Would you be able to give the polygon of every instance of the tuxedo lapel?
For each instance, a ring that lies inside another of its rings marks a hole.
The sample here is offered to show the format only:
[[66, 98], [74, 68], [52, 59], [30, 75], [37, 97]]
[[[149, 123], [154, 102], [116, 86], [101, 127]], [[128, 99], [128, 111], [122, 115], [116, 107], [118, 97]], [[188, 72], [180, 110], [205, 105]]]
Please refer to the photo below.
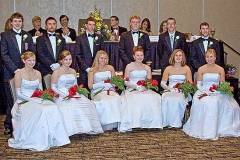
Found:
[[133, 49], [134, 45], [132, 34], [130, 30], [128, 33], [129, 39], [132, 47]]
[[51, 54], [53, 58], [53, 60], [54, 58], [55, 60], [53, 51], [50, 40], [47, 34], [46, 33], [45, 38], [46, 39], [45, 43], [47, 47], [47, 48]]
[[176, 39], [177, 35], [179, 37], [178, 33], [176, 31], [175, 33], [173, 45], [173, 51], [175, 49], [178, 43], [179, 39]]
[[203, 55], [205, 55], [205, 51], [203, 43], [202, 38], [201, 38], [198, 44], [199, 47]]
[[16, 37], [14, 33], [14, 31], [12, 31], [10, 36], [14, 44], [14, 45], [19, 53], [20, 55], [21, 53], [19, 49], [18, 43], [17, 42]]
[[[85, 41], [90, 52], [91, 52], [91, 50], [90, 45], [88, 40], [87, 33], [85, 31], [84, 37]], [[94, 48], [94, 47], [93, 46], [93, 48]]]
[[170, 51], [172, 51], [171, 46], [169, 34], [168, 33], [165, 37], [165, 39], [169, 48]]
[[57, 35], [56, 37], [56, 61], [58, 61], [59, 54], [61, 43], [58, 44], [58, 40], [60, 39], [61, 40]]

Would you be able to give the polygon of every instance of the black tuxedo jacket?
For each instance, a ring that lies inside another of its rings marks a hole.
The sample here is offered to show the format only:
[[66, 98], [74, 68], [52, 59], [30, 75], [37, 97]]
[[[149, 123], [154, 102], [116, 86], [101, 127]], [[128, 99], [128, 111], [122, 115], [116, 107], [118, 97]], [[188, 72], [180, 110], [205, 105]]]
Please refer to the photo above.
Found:
[[[119, 35], [120, 37], [123, 32], [127, 32], [127, 28], [119, 26], [118, 25], [119, 29]], [[111, 30], [113, 33], [113, 28], [111, 26]]]
[[86, 33], [83, 33], [77, 38], [75, 48], [76, 59], [77, 63], [80, 68], [78, 68], [84, 72], [86, 72], [85, 70], [92, 67], [92, 64], [97, 52], [100, 50], [104, 50], [104, 41], [101, 35], [95, 34], [94, 35], [93, 55], [92, 57], [92, 55], [89, 43], [88, 38]]
[[[122, 35], [120, 39], [119, 46], [119, 55], [123, 62], [125, 66], [131, 62], [135, 61], [134, 60], [132, 54], [132, 52], [134, 45], [132, 34], [131, 30], [126, 32], [122, 33]], [[145, 62], [148, 61], [150, 57], [151, 46], [150, 43], [149, 35], [143, 32], [139, 31], [139, 33], [138, 46], [142, 46], [144, 50], [144, 58], [143, 63], [147, 63]]]
[[[28, 31], [32, 36], [33, 38], [35, 35], [36, 30], [37, 31], [34, 27], [32, 30]], [[41, 28], [38, 30], [40, 33], [47, 34], [47, 31], [44, 29]]]
[[[15, 32], [12, 29], [5, 32], [1, 33], [1, 55], [3, 66], [3, 78], [4, 82], [7, 82], [14, 77], [14, 73], [17, 69], [21, 69], [23, 67], [23, 63], [21, 60], [21, 54], [27, 51], [33, 51], [35, 54], [35, 47], [33, 43], [32, 36], [27, 32], [23, 30], [22, 31], [22, 41], [21, 52], [19, 49], [17, 41]], [[23, 38], [26, 34], [27, 36], [27, 37], [24, 41]]]
[[[206, 64], [205, 55], [205, 51], [202, 37], [197, 39], [192, 42], [192, 44], [190, 56], [190, 62], [193, 73], [197, 71], [199, 67], [205, 64]], [[219, 42], [216, 40], [210, 37], [209, 37], [208, 41], [207, 50], [210, 49], [214, 49], [216, 52], [216, 62], [219, 66], [220, 64], [220, 51]]]
[[[68, 26], [69, 32], [70, 30], [70, 34], [69, 37], [73, 40], [71, 41], [76, 41], [76, 36], [77, 38], [75, 29], [69, 28]], [[63, 32], [62, 29], [63, 28], [60, 28], [56, 30], [56, 33], [59, 33], [61, 37]]]
[[53, 63], [57, 63], [59, 60], [59, 55], [65, 48], [66, 44], [65, 39], [58, 35], [56, 35], [56, 59], [54, 58], [54, 54], [50, 40], [47, 33], [42, 36], [38, 37], [36, 41], [37, 53], [37, 59], [40, 64], [40, 66], [39, 66], [41, 74], [44, 76], [52, 73], [52, 71], [50, 67]]
[[172, 51], [174, 50], [177, 49], [182, 49], [185, 54], [187, 58], [187, 45], [185, 37], [183, 33], [176, 31], [175, 34], [173, 47], [173, 50], [172, 49], [171, 50], [171, 46], [169, 34], [170, 33], [166, 32], [164, 33], [159, 35], [158, 46], [158, 53], [160, 60], [160, 64], [162, 71], [163, 72], [165, 68], [169, 65], [169, 59], [172, 53]]

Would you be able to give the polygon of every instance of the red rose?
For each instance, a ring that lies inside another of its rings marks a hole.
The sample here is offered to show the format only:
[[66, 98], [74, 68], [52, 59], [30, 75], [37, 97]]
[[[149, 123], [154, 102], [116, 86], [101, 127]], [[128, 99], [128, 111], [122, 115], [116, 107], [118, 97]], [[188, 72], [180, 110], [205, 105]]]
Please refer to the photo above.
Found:
[[213, 84], [212, 87], [215, 91], [217, 89], [217, 85]]
[[234, 87], [232, 86], [230, 86], [231, 91], [235, 90], [234, 89]]
[[105, 81], [104, 79], [104, 83], [110, 83], [110, 79], [106, 79]]
[[42, 91], [38, 89], [37, 90], [36, 89], [31, 97], [40, 97], [42, 95]]
[[146, 86], [146, 84], [144, 80], [139, 80], [137, 83], [137, 85]]
[[129, 81], [129, 77], [126, 77], [125, 80], [128, 81]]
[[156, 80], [152, 80], [152, 85], [154, 86], [158, 86], [158, 81]]
[[178, 83], [172, 88], [179, 88], [181, 84], [182, 83]]
[[57, 94], [55, 96], [56, 98], [60, 98], [58, 97], [61, 95]]
[[79, 87], [84, 88], [84, 85], [82, 84], [79, 85], [81, 86]]

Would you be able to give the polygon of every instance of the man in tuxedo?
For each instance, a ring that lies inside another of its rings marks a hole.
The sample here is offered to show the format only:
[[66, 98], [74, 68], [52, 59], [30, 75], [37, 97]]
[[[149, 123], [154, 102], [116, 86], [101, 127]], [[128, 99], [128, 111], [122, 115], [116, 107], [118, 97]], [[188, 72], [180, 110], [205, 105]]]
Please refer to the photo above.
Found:
[[55, 30], [56, 32], [57, 23], [56, 19], [52, 17], [48, 17], [45, 22], [47, 33], [42, 36], [38, 37], [36, 41], [37, 51], [37, 60], [39, 63], [40, 73], [41, 71], [42, 76], [46, 76], [48, 74], [52, 74], [53, 71], [59, 67], [60, 67], [60, 64], [58, 62], [60, 53], [65, 49], [65, 47], [66, 43], [64, 38], [58, 35], [56, 35]]
[[94, 33], [95, 25], [96, 24], [93, 18], [89, 17], [90, 18], [87, 18], [85, 26], [86, 30], [86, 31], [77, 38], [76, 42], [76, 46], [75, 50], [77, 65], [78, 63], [80, 76], [78, 80], [79, 85], [80, 84], [84, 84], [86, 87], [88, 86], [87, 75], [89, 73], [90, 69], [92, 66], [92, 64], [97, 52], [104, 49], [104, 41], [102, 37], [102, 35], [99, 35]]
[[64, 37], [67, 42], [68, 40], [66, 39], [70, 38], [72, 42], [73, 41], [76, 41], [76, 33], [75, 29], [69, 28], [68, 26], [69, 18], [65, 15], [61, 15], [60, 18], [60, 25], [61, 23], [62, 27], [56, 30], [56, 33], [58, 33], [63, 37]]
[[168, 31], [164, 33], [159, 35], [158, 46], [158, 53], [160, 60], [160, 64], [161, 72], [163, 73], [165, 69], [169, 64], [169, 59], [173, 50], [178, 49], [182, 49], [185, 54], [187, 58], [187, 45], [185, 37], [183, 33], [176, 31], [176, 20], [173, 18], [168, 18], [167, 21], [167, 27]]
[[113, 34], [114, 32], [117, 37], [121, 36], [122, 33], [127, 31], [127, 29], [123, 27], [119, 26], [119, 18], [116, 16], [112, 16], [110, 17], [111, 23], [111, 30]]
[[122, 33], [119, 44], [119, 55], [121, 59], [123, 62], [124, 67], [123, 70], [125, 70], [126, 65], [134, 61], [133, 57], [132, 52], [134, 46], [142, 46], [142, 47], [144, 50], [144, 58], [143, 63], [145, 63], [149, 60], [150, 56], [151, 47], [150, 42], [149, 35], [139, 30], [140, 26], [140, 17], [136, 15], [132, 16], [131, 15], [129, 22], [130, 20], [130, 26], [131, 30], [126, 32]]
[[47, 33], [46, 30], [41, 28], [41, 18], [38, 16], [34, 16], [32, 19], [32, 23], [34, 28], [32, 30], [28, 31], [33, 37], [36, 36], [40, 36]]
[[22, 31], [23, 21], [24, 19], [21, 13], [16, 12], [11, 15], [10, 20], [11, 18], [11, 23], [13, 28], [2, 33], [1, 34], [1, 54], [3, 70], [3, 76], [4, 90], [5, 100], [7, 103], [6, 114], [6, 118], [4, 122], [5, 128], [5, 134], [10, 134], [12, 130], [11, 115], [11, 110], [13, 105], [13, 101], [11, 93], [9, 81], [13, 78], [15, 73], [19, 71], [23, 66], [23, 62], [21, 60], [21, 54], [27, 51], [31, 51], [35, 52], [35, 47], [33, 43], [32, 36], [27, 32], [23, 30]]
[[202, 36], [202, 37], [197, 39], [192, 42], [193, 44], [191, 50], [190, 59], [190, 63], [192, 68], [192, 72], [194, 73], [197, 72], [198, 68], [203, 65], [206, 64], [205, 58], [205, 54], [208, 49], [214, 49], [216, 52], [216, 62], [218, 65], [222, 65], [220, 63], [220, 51], [219, 42], [216, 40], [210, 37], [209, 36], [210, 32], [209, 25], [207, 22], [204, 22], [200, 24], [200, 32]]

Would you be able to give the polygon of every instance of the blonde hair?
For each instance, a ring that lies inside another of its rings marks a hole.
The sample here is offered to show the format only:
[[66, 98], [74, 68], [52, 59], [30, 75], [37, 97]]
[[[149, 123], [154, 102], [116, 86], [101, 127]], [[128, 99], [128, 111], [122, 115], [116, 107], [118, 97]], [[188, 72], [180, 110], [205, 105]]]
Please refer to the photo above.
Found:
[[182, 52], [182, 59], [181, 66], [185, 66], [186, 62], [186, 57], [184, 53], [181, 49], [175, 49], [172, 53], [169, 59], [169, 64], [173, 66], [175, 63], [175, 59], [174, 58], [177, 52]]
[[11, 18], [8, 18], [6, 22], [5, 21], [5, 26], [4, 31], [6, 31], [12, 29]]
[[62, 62], [61, 61], [66, 57], [72, 54], [67, 50], [63, 50], [60, 54], [59, 57], [59, 61], [58, 62], [61, 66], [62, 64]]
[[95, 56], [91, 70], [93, 73], [97, 72], [98, 69], [99, 71], [99, 59], [101, 55], [106, 55], [107, 57], [107, 61], [105, 65], [108, 65], [109, 58], [107, 52], [103, 50], [99, 50], [96, 54], [96, 56]]
[[213, 54], [215, 58], [216, 56], [216, 51], [214, 49], [210, 49], [206, 51], [205, 56], [205, 57], [209, 55], [209, 54]]
[[28, 51], [26, 52], [21, 55], [21, 60], [23, 60], [21, 61], [26, 60], [30, 58], [35, 58], [36, 60], [36, 57], [34, 53], [30, 51]]
[[129, 20], [130, 23], [132, 19], [139, 19], [140, 21], [140, 16], [136, 15], [132, 15]]
[[42, 19], [38, 16], [34, 16], [32, 19], [32, 23], [38, 20], [42, 21], [40, 20]]

